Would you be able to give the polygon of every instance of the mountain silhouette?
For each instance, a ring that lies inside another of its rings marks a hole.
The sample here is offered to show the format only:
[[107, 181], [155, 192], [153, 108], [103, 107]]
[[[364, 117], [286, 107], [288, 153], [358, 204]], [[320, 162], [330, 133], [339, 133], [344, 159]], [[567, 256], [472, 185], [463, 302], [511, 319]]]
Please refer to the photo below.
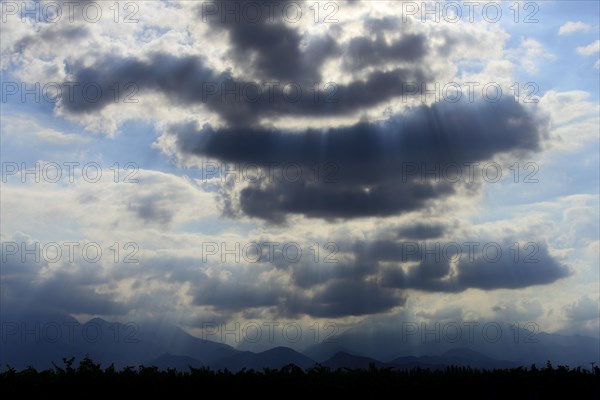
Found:
[[517, 363], [503, 360], [497, 360], [470, 349], [466, 348], [458, 348], [447, 351], [440, 356], [406, 357], [398, 357], [389, 363], [398, 369], [408, 369], [419, 368], [437, 370], [445, 369], [448, 365], [463, 367], [469, 367], [479, 369], [492, 369], [515, 368], [519, 366]]
[[[303, 353], [319, 362], [324, 362], [341, 351], [351, 354], [381, 360], [388, 363], [397, 362], [399, 358], [403, 362], [424, 362], [437, 364], [441, 362], [445, 365], [449, 362], [462, 363], [461, 357], [467, 357], [470, 363], [478, 366], [491, 365], [505, 365], [496, 361], [503, 360], [522, 365], [530, 366], [531, 364], [544, 365], [548, 359], [557, 364], [588, 368], [592, 361], [598, 362], [600, 357], [600, 343], [599, 339], [583, 336], [569, 336], [551, 333], [540, 332], [533, 335], [530, 330], [498, 323], [500, 335], [493, 337], [491, 333], [485, 337], [479, 332], [471, 336], [464, 332], [458, 339], [446, 340], [442, 337], [436, 337], [432, 334], [424, 335], [406, 335], [400, 328], [374, 331], [368, 327], [358, 325], [337, 336], [330, 342], [317, 344], [305, 349]], [[468, 351], [474, 352], [488, 358], [468, 358]], [[461, 349], [462, 356], [458, 357], [455, 349]], [[442, 357], [428, 359], [422, 357]]]
[[193, 368], [199, 368], [206, 367], [201, 362], [193, 358], [185, 356], [179, 356], [166, 353], [148, 362], [148, 365], [155, 366], [161, 370], [174, 369], [180, 371], [188, 371], [190, 367]]
[[354, 355], [344, 352], [338, 352], [332, 357], [324, 362], [323, 365], [330, 368], [334, 370], [345, 368], [352, 369], [368, 369], [370, 365], [374, 365], [377, 367], [386, 367], [386, 364], [382, 362], [372, 358]]
[[[279, 369], [291, 363], [305, 370], [317, 364], [334, 369], [364, 369], [373, 364], [377, 367], [400, 369], [426, 368], [437, 370], [451, 365], [482, 369], [509, 368], [534, 364], [542, 366], [549, 360], [556, 364], [588, 368], [593, 361], [598, 362], [598, 340], [590, 337], [538, 333], [535, 342], [516, 342], [512, 333], [492, 344], [478, 341], [472, 343], [439, 341], [400, 341], [390, 331], [361, 336], [360, 330], [351, 329], [338, 336], [335, 343], [322, 343], [300, 352], [286, 347], [276, 347], [262, 352], [242, 351], [225, 344], [198, 338], [173, 325], [165, 323], [146, 323], [139, 325], [112, 323], [96, 317], [82, 325], [70, 316], [54, 316], [51, 320], [32, 320], [16, 323], [16, 319], [2, 318], [2, 350], [0, 354], [0, 365], [21, 369], [31, 366], [40, 369], [52, 368], [52, 363], [59, 364], [63, 358], [88, 356], [105, 366], [112, 364], [118, 368], [141, 365], [153, 365], [163, 369], [172, 368], [185, 371], [201, 367], [233, 371], [248, 370]], [[524, 337], [528, 332], [517, 332]], [[56, 329], [63, 329], [59, 335]]]
[[238, 353], [220, 360], [211, 365], [215, 369], [227, 369], [231, 371], [236, 372], [245, 368], [248, 369], [262, 370], [266, 368], [273, 369], [279, 369], [289, 364], [293, 364], [303, 369], [309, 368], [315, 364], [315, 361], [300, 353], [292, 349], [285, 347], [277, 347], [260, 353], [255, 353], [247, 351]]

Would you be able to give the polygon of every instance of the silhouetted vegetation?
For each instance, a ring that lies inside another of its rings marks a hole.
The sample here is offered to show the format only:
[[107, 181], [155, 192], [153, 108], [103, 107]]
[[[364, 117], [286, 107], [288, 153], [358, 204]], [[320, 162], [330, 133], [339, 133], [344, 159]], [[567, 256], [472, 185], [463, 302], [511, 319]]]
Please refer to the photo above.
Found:
[[553, 367], [549, 362], [543, 368], [529, 367], [489, 371], [472, 369], [468, 367], [450, 367], [442, 371], [416, 369], [405, 371], [376, 368], [373, 364], [368, 370], [356, 370], [342, 369], [334, 371], [320, 365], [304, 371], [292, 364], [278, 370], [268, 369], [261, 371], [245, 370], [235, 373], [228, 371], [214, 371], [207, 368], [190, 368], [189, 372], [183, 372], [172, 369], [160, 370], [156, 367], [138, 366], [117, 370], [112, 365], [104, 368], [86, 356], [75, 368], [75, 358], [63, 359], [63, 366], [54, 365], [53, 369], [38, 371], [31, 367], [18, 371], [8, 366], [0, 375], [0, 385], [3, 395], [40, 395], [59, 394], [65, 396], [167, 394], [172, 397], [174, 393], [195, 392], [199, 398], [205, 396], [210, 392], [231, 395], [240, 390], [242, 394], [282, 398], [301, 395], [321, 397], [325, 394], [338, 395], [359, 394], [371, 399], [390, 393], [397, 393], [399, 398], [417, 394], [420, 398], [438, 395], [445, 396], [451, 393], [466, 398], [525, 398], [530, 399], [561, 398], [600, 399], [600, 368], [594, 366], [592, 371], [579, 368], [571, 369], [565, 366]]

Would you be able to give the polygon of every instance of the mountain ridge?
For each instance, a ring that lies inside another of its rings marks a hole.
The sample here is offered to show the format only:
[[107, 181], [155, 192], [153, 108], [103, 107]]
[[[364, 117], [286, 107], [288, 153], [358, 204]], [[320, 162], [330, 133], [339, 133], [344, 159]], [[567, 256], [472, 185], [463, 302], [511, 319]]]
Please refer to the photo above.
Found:
[[[371, 365], [384, 368], [407, 369], [418, 368], [441, 369], [451, 365], [481, 369], [510, 368], [534, 364], [543, 365], [549, 360], [553, 363], [588, 368], [597, 352], [598, 341], [590, 337], [559, 335], [540, 332], [537, 343], [526, 343], [529, 347], [516, 343], [498, 357], [498, 351], [489, 346], [436, 343], [403, 344], [406, 351], [398, 353], [403, 347], [390, 347], [387, 353], [377, 352], [369, 354], [367, 346], [361, 348], [355, 332], [340, 335], [336, 343], [322, 343], [308, 348], [301, 352], [285, 346], [279, 346], [260, 352], [238, 350], [226, 344], [199, 338], [189, 334], [175, 325], [148, 323], [133, 327], [127, 324], [109, 322], [100, 318], [95, 318], [75, 327], [72, 317], [65, 317], [61, 320], [68, 325], [70, 333], [50, 341], [47, 333], [36, 336], [31, 332], [20, 332], [17, 326], [2, 324], [2, 350], [0, 354], [0, 363], [3, 367], [7, 365], [17, 368], [25, 368], [30, 365], [36, 368], [52, 368], [52, 362], [60, 365], [63, 357], [80, 359], [87, 356], [104, 365], [114, 364], [117, 368], [142, 365], [167, 369], [188, 370], [190, 366], [194, 368], [206, 367], [216, 370], [228, 370], [235, 372], [244, 369], [278, 369], [289, 364], [293, 364], [303, 369], [318, 365], [332, 368], [366, 369]], [[364, 337], [361, 342], [372, 341], [372, 337]]]

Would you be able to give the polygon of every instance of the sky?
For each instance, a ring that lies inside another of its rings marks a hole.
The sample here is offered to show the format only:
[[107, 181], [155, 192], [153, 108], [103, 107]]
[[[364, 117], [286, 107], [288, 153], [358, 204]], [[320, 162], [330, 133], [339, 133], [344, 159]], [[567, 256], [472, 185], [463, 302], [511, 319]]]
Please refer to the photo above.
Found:
[[[384, 327], [407, 322], [427, 325], [496, 320], [530, 326], [541, 332], [599, 336], [599, 163], [600, 9], [597, 1], [444, 2], [348, 1], [209, 2], [187, 1], [94, 2], [81, 0], [75, 5], [65, 2], [1, 1], [1, 159], [1, 314], [15, 319], [33, 315], [70, 315], [83, 322], [95, 317], [124, 322], [163, 321], [200, 337], [208, 327], [223, 326], [243, 333], [217, 338], [244, 349], [281, 344], [302, 349], [333, 333], [367, 325]], [[278, 335], [274, 341], [254, 343], [243, 328], [276, 323], [278, 327], [304, 327], [299, 341]]]

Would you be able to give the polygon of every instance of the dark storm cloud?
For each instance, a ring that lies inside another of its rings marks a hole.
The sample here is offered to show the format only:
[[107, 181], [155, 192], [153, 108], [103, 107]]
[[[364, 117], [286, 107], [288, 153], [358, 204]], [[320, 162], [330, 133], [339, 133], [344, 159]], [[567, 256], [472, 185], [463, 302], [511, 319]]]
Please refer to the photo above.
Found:
[[395, 291], [380, 287], [377, 282], [370, 280], [359, 280], [345, 279], [333, 281], [324, 288], [317, 291], [315, 295], [308, 297], [302, 296], [290, 299], [286, 304], [287, 309], [293, 314], [306, 314], [317, 317], [328, 317], [335, 318], [347, 316], [356, 316], [386, 312], [397, 306], [403, 306], [407, 299]]
[[[0, 256], [0, 303], [2, 307], [2, 313], [12, 313], [16, 315], [25, 313], [42, 315], [50, 313], [71, 314], [123, 315], [129, 310], [126, 304], [114, 299], [114, 295], [106, 293], [98, 293], [95, 289], [100, 286], [110, 283], [110, 279], [103, 275], [97, 264], [85, 261], [80, 264], [70, 264], [67, 269], [51, 271], [52, 264], [46, 261], [46, 257], [53, 258], [42, 251], [42, 244], [28, 240], [26, 247], [20, 247], [32, 250], [36, 248], [35, 244], [39, 244], [37, 258], [35, 252], [27, 254], [23, 252], [13, 253], [12, 241], [5, 241]], [[13, 237], [17, 246], [25, 246], [22, 242], [25, 235], [20, 235]], [[69, 258], [68, 249], [63, 247], [62, 252], [63, 261]], [[80, 247], [74, 246], [75, 258]]]
[[388, 44], [384, 37], [380, 35], [374, 40], [364, 37], [358, 37], [351, 40], [347, 46], [345, 57], [344, 59], [346, 67], [350, 70], [361, 69], [370, 66], [376, 66], [382, 63], [391, 61], [398, 62], [418, 62], [427, 54], [427, 43], [425, 35], [421, 34], [409, 34], [402, 37], [396, 41]]
[[192, 288], [193, 302], [196, 305], [211, 306], [218, 310], [225, 311], [237, 311], [248, 308], [263, 307], [271, 307], [280, 305], [285, 298], [289, 295], [289, 288], [284, 287], [271, 280], [264, 282], [257, 282], [261, 274], [257, 271], [241, 271], [233, 271], [229, 278], [215, 277], [202, 273], [198, 283]]
[[[301, 178], [293, 181], [281, 179], [268, 182], [262, 181], [242, 189], [239, 195], [239, 210], [245, 214], [278, 223], [284, 221], [287, 214], [302, 214], [309, 217], [340, 218], [393, 215], [424, 208], [432, 199], [445, 198], [454, 193], [458, 185], [447, 180], [435, 180], [418, 173], [422, 169], [443, 168], [448, 165], [459, 165], [467, 176], [468, 163], [482, 162], [502, 153], [524, 153], [539, 149], [546, 127], [521, 105], [507, 98], [497, 103], [437, 103], [430, 107], [421, 105], [402, 115], [397, 115], [382, 123], [359, 123], [353, 126], [320, 130], [308, 130], [299, 133], [270, 129], [233, 127], [216, 130], [209, 125], [198, 128], [192, 123], [171, 126], [169, 134], [175, 135], [179, 149], [183, 153], [234, 163], [248, 163], [281, 165], [296, 163], [302, 170]], [[329, 165], [333, 170], [334, 180], [315, 179], [312, 170], [315, 165]]]
[[[254, 65], [264, 78], [287, 79], [297, 79], [306, 74], [306, 79], [316, 79], [320, 81], [318, 71], [319, 63], [317, 59], [314, 65], [308, 65], [300, 49], [300, 43], [303, 37], [296, 31], [283, 24], [276, 24], [270, 25], [262, 24], [236, 23], [228, 25], [231, 40], [234, 46], [232, 53], [237, 61], [247, 60], [251, 58], [255, 60]], [[257, 52], [254, 56], [251, 52]]]
[[[300, 262], [277, 266], [257, 265], [250, 269], [225, 267], [230, 272], [227, 278], [211, 276], [202, 273], [202, 278], [194, 281], [190, 290], [196, 305], [210, 306], [220, 313], [233, 313], [249, 308], [268, 308], [282, 316], [308, 315], [316, 317], [338, 317], [363, 315], [384, 312], [405, 304], [408, 291], [415, 290], [428, 292], [457, 293], [470, 289], [492, 290], [497, 289], [516, 289], [552, 283], [570, 275], [569, 269], [553, 258], [545, 245], [540, 245], [532, 263], [525, 258], [514, 260], [514, 254], [509, 249], [513, 242], [506, 239], [502, 256], [496, 259], [492, 251], [483, 256], [481, 242], [470, 255], [464, 251], [453, 268], [447, 258], [454, 258], [457, 254], [444, 250], [443, 244], [438, 246], [434, 243], [389, 241], [375, 241], [339, 242], [339, 251], [334, 258], [339, 262], [329, 263], [313, 263], [311, 254]], [[270, 267], [290, 274], [289, 284], [281, 285], [281, 280], [268, 278], [271, 273]]]
[[[81, 313], [101, 315], [124, 315], [128, 310], [125, 304], [114, 300], [113, 295], [98, 293], [94, 289], [99, 285], [107, 282], [90, 271], [85, 271], [84, 268], [68, 272], [58, 272], [47, 278], [41, 278], [39, 274], [43, 268], [47, 268], [46, 263], [40, 263], [15, 261], [10, 259], [0, 264], [2, 269], [1, 298], [3, 312], [29, 312], [44, 313], [48, 312], [69, 313]], [[26, 272], [19, 275], [5, 274], [5, 270], [16, 270], [21, 268]]]
[[514, 254], [505, 251], [498, 262], [488, 262], [481, 256], [474, 263], [467, 262], [459, 264], [457, 280], [460, 287], [475, 287], [486, 290], [500, 288], [508, 288], [512, 289], [544, 284], [548, 284], [570, 275], [568, 268], [558, 262], [550, 255], [546, 246], [539, 244], [539, 249], [529, 261], [527, 256], [522, 256], [515, 263]]
[[406, 25], [402, 23], [400, 18], [391, 16], [386, 16], [382, 18], [376, 18], [368, 16], [363, 19], [363, 24], [367, 32], [377, 34], [387, 31], [392, 31], [396, 32], [401, 29]]
[[[92, 66], [86, 67], [79, 63], [67, 65], [66, 71], [73, 77], [72, 81], [78, 86], [73, 87], [71, 96], [63, 96], [60, 103], [71, 113], [87, 113], [94, 112], [103, 108], [115, 101], [115, 85], [119, 85], [121, 91], [134, 94], [131, 99], [138, 99], [144, 90], [154, 90], [163, 92], [178, 104], [202, 101], [202, 83], [226, 79], [226, 75], [218, 76], [204, 66], [202, 61], [199, 57], [189, 56], [180, 58], [166, 54], [156, 53], [149, 56], [147, 60], [140, 60], [132, 58], [117, 58], [107, 59]], [[116, 100], [126, 102], [127, 98], [120, 98], [123, 93]], [[127, 85], [133, 85], [135, 89], [128, 89]]]
[[[318, 82], [323, 80], [320, 69], [325, 59], [343, 54], [346, 67], [351, 70], [361, 69], [371, 65], [377, 66], [386, 61], [401, 61], [415, 62], [421, 60], [427, 53], [427, 46], [425, 34], [407, 34], [395, 41], [388, 44], [382, 34], [385, 30], [398, 29], [398, 20], [394, 18], [368, 19], [364, 24], [369, 34], [377, 34], [375, 41], [365, 37], [355, 37], [342, 49], [330, 35], [316, 38], [306, 38], [300, 33], [298, 25], [285, 20], [280, 12], [269, 13], [270, 6], [256, 2], [259, 17], [254, 18], [254, 9], [251, 18], [236, 18], [236, 14], [243, 14], [240, 6], [225, 2], [217, 2], [214, 7], [199, 6], [197, 10], [200, 16], [211, 23], [212, 28], [227, 32], [232, 48], [228, 55], [238, 63], [254, 70], [256, 75], [264, 79], [282, 79], [306, 82]], [[286, 2], [279, 3], [281, 9], [286, 8]]]
[[[545, 245], [539, 245], [533, 257], [519, 257], [515, 260], [515, 254], [510, 251], [511, 245], [504, 246], [498, 245], [501, 250], [499, 258], [494, 252], [497, 246], [484, 255], [482, 249], [482, 242], [471, 242], [480, 244], [472, 253], [473, 259], [467, 254], [462, 254], [458, 259], [458, 265], [455, 274], [451, 274], [449, 260], [455, 259], [457, 253], [444, 254], [443, 246], [436, 248], [434, 244], [429, 246], [430, 253], [423, 252], [426, 247], [419, 245], [418, 251], [414, 252], [414, 248], [404, 242], [405, 248], [398, 244], [389, 244], [390, 247], [396, 247], [396, 260], [410, 261], [419, 260], [419, 265], [409, 268], [407, 272], [399, 267], [388, 267], [382, 268], [381, 283], [383, 287], [393, 287], [401, 289], [415, 289], [434, 292], [460, 292], [470, 288], [475, 288], [485, 290], [502, 289], [515, 289], [538, 285], [548, 284], [569, 276], [570, 272], [568, 268], [553, 258]], [[410, 253], [411, 257], [406, 256]]]
[[332, 280], [354, 280], [361, 279], [376, 272], [376, 263], [371, 262], [365, 263], [359, 261], [345, 260], [338, 260], [334, 254], [330, 259], [340, 262], [322, 263], [315, 263], [311, 261], [289, 265], [293, 284], [299, 288], [306, 289], [326, 283]]
[[[405, 298], [401, 293], [393, 288], [382, 288], [373, 277], [377, 274], [376, 264], [353, 263], [349, 260], [337, 263], [315, 264], [310, 254], [299, 263], [281, 262], [281, 254], [277, 254], [271, 262], [220, 264], [220, 256], [203, 263], [200, 259], [174, 257], [171, 261], [163, 257], [146, 261], [145, 270], [149, 269], [154, 278], [171, 282], [189, 282], [190, 286], [189, 292], [195, 306], [211, 307], [213, 311], [223, 316], [251, 309], [266, 308], [278, 315], [287, 317], [301, 315], [340, 317], [352, 315], [363, 315], [384, 311], [404, 304]], [[227, 273], [216, 275], [205, 272], [201, 268], [216, 263], [220, 265], [220, 270]], [[289, 271], [291, 280], [284, 276]], [[283, 278], [274, 272], [284, 273]]]
[[271, 185], [264, 188], [257, 185], [245, 188], [240, 192], [240, 202], [241, 210], [247, 215], [264, 219], [276, 223], [283, 223], [287, 214], [302, 214], [309, 217], [330, 219], [337, 218], [354, 218], [372, 216], [387, 216], [415, 210], [425, 206], [428, 201], [449, 195], [454, 191], [450, 184], [433, 184], [413, 182], [404, 184], [389, 182], [372, 182], [376, 186], [367, 192], [358, 184], [350, 186], [321, 184], [304, 186], [294, 183], [281, 181], [277, 184]]
[[337, 54], [337, 44], [331, 37], [311, 38], [308, 43], [304, 43], [307, 39], [302, 35], [297, 24], [285, 20], [282, 10], [297, 6], [298, 1], [286, 1], [265, 3], [253, 2], [250, 8], [242, 2], [218, 1], [209, 6], [204, 4], [197, 7], [198, 16], [209, 23], [219, 33], [226, 32], [232, 47], [228, 55], [239, 64], [251, 69], [262, 79], [296, 80], [313, 82], [321, 80], [320, 67], [325, 59]]
[[406, 273], [400, 266], [392, 267], [382, 268], [381, 285], [386, 288], [407, 289], [411, 289], [429, 291], [433, 292], [437, 291], [442, 292], [452, 292], [461, 291], [455, 286], [451, 287], [440, 279], [444, 277], [451, 271], [447, 261], [431, 262], [433, 261], [426, 261], [412, 268]]
[[113, 295], [97, 293], [95, 289], [98, 285], [105, 282], [99, 281], [86, 283], [80, 282], [77, 277], [67, 273], [61, 273], [48, 280], [32, 288], [26, 297], [48, 308], [48, 309], [71, 313], [83, 313], [99, 315], [121, 315], [127, 313], [129, 310], [125, 304], [115, 301]]
[[[307, 36], [301, 33], [299, 25], [284, 21], [277, 11], [272, 21], [267, 7], [260, 3], [254, 3], [262, 9], [260, 20], [250, 22], [246, 18], [236, 19], [235, 13], [207, 12], [204, 5], [197, 7], [198, 17], [211, 25], [209, 36], [226, 34], [232, 47], [226, 56], [240, 67], [243, 76], [233, 76], [230, 70], [216, 71], [207, 67], [203, 58], [198, 56], [186, 56], [178, 57], [164, 53], [151, 53], [145, 59], [106, 57], [89, 66], [79, 62], [68, 64], [66, 68], [70, 81], [78, 84], [76, 88], [68, 87], [69, 96], [62, 96], [60, 103], [66, 111], [74, 114], [97, 112], [115, 101], [115, 86], [119, 87], [118, 103], [141, 98], [150, 91], [164, 94], [172, 104], [184, 106], [202, 104], [220, 116], [231, 126], [257, 126], [262, 120], [287, 116], [337, 116], [354, 114], [401, 97], [405, 100], [420, 94], [422, 83], [431, 83], [434, 79], [425, 66], [413, 63], [410, 67], [397, 67], [385, 71], [373, 70], [363, 79], [341, 84], [333, 82], [321, 73], [323, 63], [330, 57], [342, 57], [347, 66], [362, 68], [372, 63], [379, 65], [381, 61], [419, 61], [427, 51], [423, 35], [407, 34], [389, 45], [380, 35], [376, 40], [354, 38], [343, 50], [331, 33]], [[240, 6], [241, 2], [218, 2], [211, 5], [219, 10]], [[128, 94], [134, 94], [129, 99], [124, 98]], [[279, 6], [285, 8], [285, 2]]]
[[195, 305], [212, 307], [216, 311], [222, 313], [229, 313], [242, 311], [251, 308], [269, 308], [281, 316], [309, 315], [316, 317], [339, 317], [364, 315], [386, 311], [394, 307], [404, 304], [405, 298], [393, 289], [380, 287], [376, 281], [366, 281], [352, 277], [345, 279], [338, 279], [321, 282], [319, 288], [314, 293], [292, 286], [282, 286], [275, 283], [261, 284], [251, 282], [238, 275], [233, 275], [226, 281], [216, 278], [205, 277], [203, 281], [190, 289]]
[[430, 224], [419, 223], [411, 225], [405, 226], [400, 227], [397, 231], [398, 236], [403, 238], [420, 240], [436, 238], [443, 236], [444, 232], [447, 230], [447, 226], [440, 224]]
[[[315, 90], [314, 81], [308, 83], [292, 81], [277, 82], [272, 86], [254, 82], [230, 81], [217, 85], [220, 92], [208, 98], [209, 107], [225, 118], [231, 125], [244, 126], [261, 118], [274, 118], [288, 116], [296, 116], [300, 117], [313, 116], [323, 117], [351, 115], [388, 102], [392, 99], [402, 97], [405, 101], [420, 94], [420, 86], [416, 90], [412, 83], [419, 85], [424, 82], [429, 82], [433, 79], [419, 67], [415, 68], [398, 68], [388, 71], [375, 71], [369, 74], [366, 79], [343, 84], [332, 82], [323, 83]], [[229, 88], [235, 88], [236, 83], [240, 94], [237, 100], [227, 97], [223, 93]]]
[[[255, 125], [262, 118], [286, 116], [324, 116], [347, 115], [384, 103], [393, 98], [418, 96], [420, 90], [410, 85], [416, 84], [432, 80], [419, 68], [399, 68], [389, 71], [374, 71], [364, 80], [351, 82], [343, 85], [334, 83], [320, 85], [315, 93], [314, 82], [284, 81], [256, 82], [235, 78], [228, 72], [218, 73], [206, 67], [202, 58], [194, 56], [177, 57], [161, 53], [153, 53], [147, 60], [113, 58], [85, 68], [80, 62], [67, 66], [67, 70], [76, 86], [71, 83], [65, 83], [65, 94], [60, 103], [67, 111], [75, 114], [97, 112], [115, 101], [115, 86], [119, 84], [118, 102], [138, 100], [149, 92], [160, 92], [175, 104], [183, 106], [202, 104], [218, 114], [232, 126], [242, 126]], [[315, 47], [309, 47], [308, 52], [315, 51], [328, 43], [316, 42]]]
[[[367, 17], [362, 21], [366, 35], [352, 38], [349, 42], [343, 45], [343, 59], [345, 67], [349, 70], [359, 70], [370, 66], [377, 67], [383, 63], [392, 61], [403, 63], [410, 63], [421, 62], [429, 51], [426, 34], [405, 32], [406, 24], [396, 17], [387, 16], [382, 18]], [[385, 38], [385, 32], [402, 33], [401, 37], [390, 41]]]
[[[305, 262], [288, 265], [291, 273], [292, 282], [297, 289], [318, 289], [313, 297], [306, 297], [307, 304], [325, 298], [336, 297], [330, 292], [338, 292], [340, 281], [351, 287], [366, 286], [361, 290], [381, 290], [385, 298], [398, 300], [397, 305], [401, 305], [401, 297], [394, 297], [406, 290], [419, 290], [429, 292], [460, 292], [473, 288], [485, 290], [504, 289], [517, 289], [537, 285], [545, 285], [570, 276], [571, 270], [550, 255], [545, 244], [537, 244], [533, 247], [522, 247], [515, 260], [514, 244], [519, 241], [513, 238], [500, 241], [476, 241], [467, 239], [449, 243], [437, 242], [386, 240], [348, 242], [343, 240], [336, 242], [335, 263], [319, 263]], [[451, 261], [458, 263], [451, 269]], [[397, 288], [400, 292], [388, 291]]]
[[[154, 279], [172, 282], [190, 282], [189, 294], [195, 306], [209, 307], [221, 316], [227, 316], [250, 309], [266, 308], [278, 315], [287, 317], [301, 315], [340, 317], [352, 315], [364, 315], [388, 310], [405, 303], [405, 297], [394, 288], [383, 288], [372, 278], [377, 271], [376, 266], [349, 262], [345, 263], [315, 264], [310, 256], [299, 263], [281, 263], [280, 254], [271, 262], [220, 264], [220, 256], [203, 263], [200, 259], [185, 257], [159, 257], [145, 262], [144, 269], [149, 270]], [[201, 268], [216, 263], [220, 265], [220, 270], [227, 273], [218, 275], [206, 273]], [[285, 274], [288, 269], [291, 274], [291, 279], [283, 278], [274, 274], [275, 270]]]
[[[569, 269], [551, 256], [545, 244], [539, 244], [534, 254], [527, 251], [515, 259], [515, 253], [510, 250], [516, 240], [503, 240], [499, 243], [465, 240], [457, 242], [463, 253], [458, 254], [449, 246], [443, 243], [382, 240], [376, 241], [337, 242], [336, 262], [315, 264], [310, 261], [288, 264], [293, 284], [283, 296], [279, 293], [278, 307], [294, 314], [304, 314], [323, 317], [335, 317], [383, 312], [404, 304], [407, 290], [457, 293], [473, 288], [485, 290], [504, 289], [517, 289], [531, 286], [549, 284], [571, 275]], [[499, 246], [503, 252], [498, 259], [493, 250]], [[487, 249], [484, 256], [482, 247], [488, 243], [493, 243]], [[454, 270], [451, 266], [450, 260], [458, 262]], [[472, 246], [470, 252], [464, 242]]]
[[[184, 124], [173, 126], [171, 131], [178, 135], [179, 147], [182, 152], [233, 162], [281, 163], [291, 161], [303, 164], [319, 161], [341, 164], [345, 166], [358, 165], [352, 172], [355, 180], [363, 180], [383, 166], [398, 166], [401, 162], [456, 163], [482, 161], [502, 152], [538, 150], [544, 129], [524, 107], [509, 98], [498, 103], [479, 102], [475, 104], [461, 103], [457, 104], [437, 103], [431, 106], [420, 106], [380, 123], [359, 123], [353, 126], [320, 130], [310, 129], [300, 133], [269, 129], [239, 128], [215, 130], [208, 124], [198, 130], [194, 124]], [[369, 169], [366, 173], [354, 175], [365, 167]]]
[[[55, 312], [69, 314], [122, 315], [132, 308], [139, 310], [147, 308], [151, 305], [167, 309], [174, 300], [171, 290], [159, 288], [140, 292], [149, 282], [165, 282], [179, 285], [189, 282], [189, 293], [195, 306], [207, 306], [222, 317], [249, 309], [267, 309], [279, 316], [345, 317], [385, 312], [405, 304], [409, 290], [432, 292], [460, 292], [472, 288], [487, 290], [500, 289], [514, 289], [550, 283], [569, 275], [569, 270], [551, 257], [546, 246], [540, 246], [535, 255], [536, 263], [526, 263], [523, 258], [515, 262], [513, 253], [506, 250], [514, 240], [505, 240], [503, 257], [496, 261], [483, 258], [480, 244], [472, 261], [464, 253], [454, 272], [446, 258], [455, 256], [432, 243], [390, 240], [345, 242], [337, 241], [331, 264], [324, 262], [324, 256], [329, 253], [323, 249], [319, 263], [314, 263], [312, 252], [306, 251], [300, 262], [282, 262], [279, 252], [272, 262], [223, 264], [218, 254], [207, 262], [200, 257], [159, 255], [142, 258], [143, 276], [139, 276], [139, 269], [115, 269], [116, 276], [104, 277], [96, 269], [82, 268], [58, 272], [49, 278], [41, 278], [40, 273], [44, 265], [10, 260], [2, 265], [2, 302], [4, 311], [36, 313]], [[97, 293], [95, 288], [134, 277], [136, 282], [130, 288], [135, 291], [126, 303], [116, 302], [110, 294]], [[223, 273], [217, 275], [206, 272], [206, 268], [216, 264]]]
[[600, 319], [600, 301], [597, 299], [593, 299], [586, 295], [584, 295], [574, 302], [564, 307], [563, 310], [567, 318], [571, 320], [582, 322], [596, 319]]
[[27, 35], [16, 42], [14, 46], [15, 51], [20, 52], [24, 52], [29, 48], [36, 45], [49, 46], [55, 47], [73, 45], [73, 42], [88, 38], [91, 32], [87, 26], [67, 26], [48, 24], [40, 33], [33, 35]]

